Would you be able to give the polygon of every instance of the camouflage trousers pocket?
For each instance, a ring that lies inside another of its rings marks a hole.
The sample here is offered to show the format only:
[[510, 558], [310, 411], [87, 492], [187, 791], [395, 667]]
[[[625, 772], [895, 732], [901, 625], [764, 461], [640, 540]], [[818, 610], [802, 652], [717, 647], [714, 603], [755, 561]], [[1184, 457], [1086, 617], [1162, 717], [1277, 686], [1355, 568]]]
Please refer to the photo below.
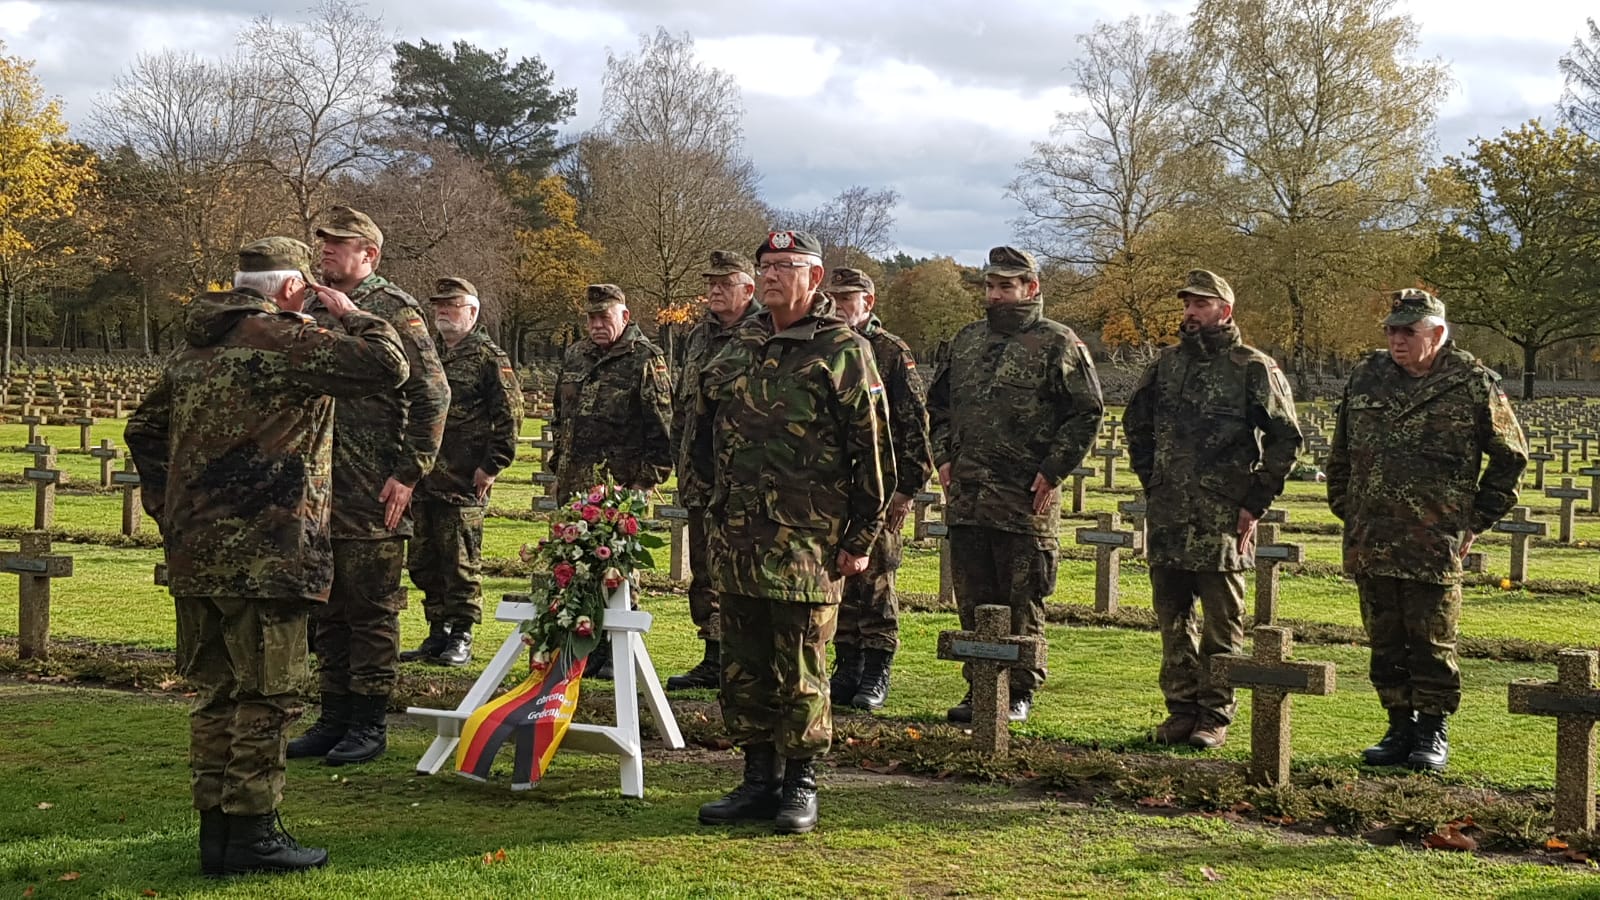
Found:
[[257, 691], [262, 697], [299, 693], [309, 681], [307, 634], [306, 623], [310, 604], [285, 603], [281, 604], [261, 604], [258, 613], [260, 633], [256, 678]]

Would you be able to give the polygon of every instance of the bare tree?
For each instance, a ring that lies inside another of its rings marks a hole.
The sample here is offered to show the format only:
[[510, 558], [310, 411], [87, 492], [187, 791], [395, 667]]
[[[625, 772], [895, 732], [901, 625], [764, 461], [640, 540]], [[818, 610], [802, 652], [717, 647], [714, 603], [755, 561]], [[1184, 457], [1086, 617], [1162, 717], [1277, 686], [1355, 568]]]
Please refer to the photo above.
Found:
[[517, 251], [514, 238], [518, 211], [493, 173], [443, 140], [400, 139], [389, 143], [394, 158], [371, 180], [340, 185], [353, 203], [372, 216], [383, 230], [385, 239], [381, 262], [382, 275], [423, 299], [440, 276], [459, 276], [471, 280], [483, 299], [482, 318], [487, 324], [497, 323], [512, 282]]
[[1569, 53], [1561, 58], [1559, 67], [1566, 81], [1561, 103], [1563, 115], [1568, 122], [1591, 138], [1600, 139], [1600, 26], [1591, 17], [1586, 23], [1588, 32], [1587, 39], [1581, 36], [1575, 39]]
[[366, 15], [363, 4], [319, 0], [307, 22], [279, 23], [266, 16], [259, 18], [240, 36], [257, 77], [250, 97], [263, 106], [263, 122], [254, 142], [255, 161], [282, 183], [291, 197], [303, 238], [311, 240], [315, 216], [327, 203], [336, 178], [374, 171], [380, 156], [379, 142], [389, 110], [389, 73], [393, 38], [383, 30], [381, 18]]
[[245, 86], [255, 77], [242, 59], [206, 60], [186, 52], [168, 50], [138, 56], [127, 71], [114, 78], [112, 90], [97, 99], [86, 129], [103, 158], [102, 208], [112, 256], [121, 267], [138, 275], [147, 287], [175, 300], [192, 296], [231, 274], [239, 244], [260, 234], [279, 217], [275, 194], [245, 163], [246, 146], [261, 127], [261, 108]]
[[699, 274], [709, 250], [755, 244], [766, 212], [757, 199], [758, 178], [752, 164], [742, 156], [742, 106], [738, 89], [729, 75], [695, 60], [692, 39], [660, 31], [642, 38], [637, 55], [608, 57], [599, 129], [581, 141], [564, 169], [573, 194], [582, 206], [582, 224], [605, 246], [605, 271], [637, 300], [635, 318], [646, 321], [657, 309], [699, 295], [702, 283]]
[[1172, 17], [1164, 15], [1148, 19], [1132, 17], [1116, 24], [1098, 24], [1092, 33], [1079, 37], [1082, 54], [1071, 66], [1074, 93], [1087, 105], [1080, 110], [1058, 113], [1051, 140], [1037, 143], [1007, 191], [1025, 211], [1014, 224], [1024, 242], [1039, 249], [1048, 259], [1074, 268], [1092, 279], [1085, 287], [1113, 331], [1130, 344], [1143, 345], [1168, 333], [1173, 262], [1161, 239], [1186, 199], [1196, 152], [1182, 130], [1186, 101], [1183, 82], [1185, 37]]
[[893, 248], [894, 209], [901, 198], [897, 191], [887, 188], [875, 191], [865, 186], [857, 185], [846, 189], [822, 205], [808, 212], [777, 212], [775, 224], [810, 232], [817, 237], [823, 248], [825, 265], [852, 265], [886, 253]]

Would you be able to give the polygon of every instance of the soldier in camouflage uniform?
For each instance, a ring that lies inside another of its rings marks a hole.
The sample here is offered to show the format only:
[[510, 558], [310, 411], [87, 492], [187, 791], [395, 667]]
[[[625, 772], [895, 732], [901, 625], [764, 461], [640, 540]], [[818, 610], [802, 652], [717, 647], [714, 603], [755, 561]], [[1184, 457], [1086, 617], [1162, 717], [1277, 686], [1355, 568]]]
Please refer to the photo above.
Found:
[[[1252, 567], [1255, 524], [1282, 489], [1302, 442], [1289, 385], [1271, 357], [1243, 343], [1233, 316], [1234, 294], [1226, 280], [1206, 270], [1192, 270], [1176, 294], [1184, 306], [1180, 345], [1164, 349], [1145, 369], [1124, 415], [1131, 465], [1146, 491], [1148, 539], [1146, 544], [1154, 606], [1162, 637], [1163, 653], [1159, 681], [1170, 716], [1156, 729], [1157, 741], [1209, 749], [1222, 746], [1235, 709], [1233, 688], [1209, 678], [1211, 656], [1242, 651], [1246, 569]], [[1195, 619], [1196, 600], [1203, 611], [1203, 625]]]
[[[409, 508], [413, 490], [432, 467], [440, 444], [450, 398], [448, 385], [418, 303], [408, 294], [376, 274], [384, 235], [368, 216], [348, 207], [336, 206], [327, 211], [315, 233], [321, 240], [321, 270], [324, 282], [362, 309], [388, 321], [401, 337], [411, 373], [400, 388], [336, 404], [333, 466], [334, 502], [331, 525], [335, 576], [330, 600], [315, 615], [322, 714], [310, 730], [288, 746], [289, 758], [323, 757], [329, 766], [363, 762], [381, 755], [387, 747], [386, 709], [398, 676], [399, 612], [407, 603], [402, 580], [406, 538], [413, 534]], [[332, 318], [324, 300], [311, 311], [324, 323]]]
[[[945, 491], [951, 569], [962, 627], [972, 630], [978, 605], [996, 604], [1011, 608], [1013, 633], [1042, 637], [1044, 601], [1052, 592], [1056, 581], [1062, 479], [1079, 465], [1094, 440], [1104, 408], [1100, 387], [1089, 351], [1071, 329], [1044, 316], [1037, 264], [1030, 253], [1009, 247], [992, 248], [984, 271], [987, 306], [985, 319], [966, 326], [956, 335], [930, 389], [928, 405], [934, 459]], [[1026, 720], [1035, 690], [1045, 681], [1045, 670], [1016, 668], [1010, 670], [1011, 721]], [[946, 713], [951, 722], [971, 720], [970, 667], [963, 667], [970, 686], [965, 698]]]
[[1407, 765], [1422, 770], [1442, 770], [1448, 762], [1447, 717], [1459, 707], [1461, 688], [1456, 653], [1462, 559], [1475, 540], [1516, 504], [1519, 479], [1529, 459], [1526, 441], [1495, 373], [1450, 341], [1443, 303], [1426, 291], [1407, 289], [1394, 293], [1385, 328], [1390, 349], [1371, 353], [1352, 373], [1341, 400], [1327, 470], [1328, 502], [1333, 513], [1343, 521], [1344, 570], [1357, 582], [1363, 621], [1371, 649], [1370, 678], [1389, 717], [1388, 732], [1362, 755], [1369, 765]]
[[768, 819], [781, 834], [810, 832], [818, 820], [814, 758], [830, 749], [832, 729], [826, 670], [826, 645], [834, 633], [843, 579], [863, 572], [882, 524], [894, 476], [882, 387], [868, 342], [833, 313], [831, 300], [816, 292], [824, 277], [819, 243], [806, 232], [772, 232], [756, 252], [764, 314], [745, 323], [701, 373], [689, 449], [696, 476], [713, 486], [709, 505], [712, 583], [719, 596], [722, 636], [722, 713], [730, 735], [745, 752], [744, 780], [733, 792], [700, 808], [702, 824]]
[[393, 327], [343, 301], [329, 303], [337, 326], [325, 330], [299, 311], [309, 282], [309, 248], [290, 238], [267, 238], [242, 247], [233, 290], [206, 293], [185, 309], [185, 343], [129, 422], [124, 436], [144, 485], [143, 502], [162, 532], [177, 615], [177, 668], [198, 690], [190, 718], [192, 795], [201, 818], [199, 837], [202, 873], [212, 876], [312, 868], [326, 863], [326, 850], [301, 847], [276, 825], [284, 781], [284, 728], [299, 712], [299, 695], [307, 678], [306, 619], [312, 607], [327, 600], [333, 573], [328, 527], [333, 403], [328, 397], [352, 398], [395, 387], [409, 370]]
[[[551, 424], [557, 438], [548, 466], [556, 471], [558, 495], [564, 500], [608, 477], [618, 484], [648, 491], [667, 479], [672, 470], [672, 449], [670, 438], [672, 385], [663, 351], [632, 324], [624, 293], [614, 284], [596, 284], [586, 288], [587, 337], [576, 342], [566, 351], [558, 381]], [[612, 678], [611, 642], [603, 639], [590, 655], [586, 674], [595, 679]]]
[[429, 633], [417, 650], [400, 654], [401, 661], [424, 660], [460, 667], [471, 661], [472, 627], [481, 621], [481, 553], [485, 510], [496, 476], [513, 462], [522, 415], [522, 385], [510, 360], [478, 323], [480, 303], [475, 287], [463, 278], [441, 278], [429, 303], [445, 347], [441, 360], [450, 388], [450, 403], [444, 435], [435, 466], [418, 486], [413, 504], [414, 532], [408, 548], [408, 566], [413, 582], [422, 590]]
[[875, 305], [875, 285], [859, 268], [834, 267], [823, 290], [834, 302], [838, 314], [869, 341], [885, 386], [897, 477], [884, 528], [873, 548], [866, 573], [846, 579], [835, 640], [835, 671], [829, 685], [832, 703], [871, 710], [882, 708], [888, 695], [891, 662], [898, 648], [898, 618], [894, 580], [902, 558], [902, 527], [916, 495], [923, 490], [933, 469], [923, 380], [909, 347], [900, 338], [884, 329], [872, 310]]
[[673, 458], [678, 470], [677, 501], [688, 510], [687, 535], [691, 578], [688, 593], [691, 617], [705, 646], [702, 660], [685, 674], [668, 677], [667, 689], [714, 688], [721, 682], [720, 621], [717, 595], [711, 584], [706, 545], [708, 529], [706, 509], [711, 487], [696, 480], [687, 453], [687, 420], [695, 408], [695, 393], [701, 370], [726, 344], [736, 329], [762, 309], [755, 301], [754, 270], [747, 258], [738, 253], [720, 250], [711, 252], [708, 267], [703, 273], [707, 281], [707, 315], [688, 333], [682, 368], [676, 383], [671, 433], [674, 444]]

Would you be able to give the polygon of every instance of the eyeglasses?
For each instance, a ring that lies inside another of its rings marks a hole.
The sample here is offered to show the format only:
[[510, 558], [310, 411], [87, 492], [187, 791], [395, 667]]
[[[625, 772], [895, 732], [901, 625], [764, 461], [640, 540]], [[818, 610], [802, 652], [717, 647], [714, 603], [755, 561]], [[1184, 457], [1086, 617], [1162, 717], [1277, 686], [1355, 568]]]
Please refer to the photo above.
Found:
[[760, 263], [757, 267], [758, 274], [765, 275], [774, 270], [782, 271], [786, 269], [794, 270], [811, 268], [815, 263], [803, 260], [792, 260], [792, 261]]
[[1411, 338], [1418, 336], [1419, 332], [1414, 326], [1384, 326], [1383, 329], [1386, 336], [1397, 336]]
[[746, 282], [730, 277], [719, 277], [717, 278], [709, 278], [707, 281], [708, 292], [718, 290], [729, 292], [734, 291]]

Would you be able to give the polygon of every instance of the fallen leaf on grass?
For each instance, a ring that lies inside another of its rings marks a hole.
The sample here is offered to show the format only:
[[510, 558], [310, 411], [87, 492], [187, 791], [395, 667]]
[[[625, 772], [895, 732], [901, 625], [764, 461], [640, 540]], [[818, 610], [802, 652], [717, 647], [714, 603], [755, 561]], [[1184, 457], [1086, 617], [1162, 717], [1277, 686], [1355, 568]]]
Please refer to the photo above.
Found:
[[36, 806], [37, 809], [42, 810], [48, 810], [53, 808], [55, 804], [48, 802], [39, 802]]
[[909, 725], [906, 729], [906, 735], [911, 741], [920, 740], [922, 736], [922, 732], [918, 729]]
[[506, 852], [502, 847], [493, 852], [485, 852], [482, 857], [482, 864], [487, 866], [508, 861]]
[[733, 743], [728, 739], [724, 737], [711, 737], [701, 741], [702, 746], [715, 750], [729, 750], [733, 748]]
[[1201, 873], [1205, 880], [1209, 882], [1218, 882], [1224, 879], [1222, 875], [1218, 874], [1211, 866], [1201, 866]]
[[160, 680], [157, 684], [157, 688], [163, 691], [170, 690], [182, 683], [181, 679], [174, 677], [167, 677]]
[[25, 898], [30, 898], [34, 896], [35, 892], [34, 886], [30, 885], [24, 889], [22, 896]]
[[1139, 807], [1148, 808], [1173, 808], [1175, 805], [1172, 797], [1168, 795], [1160, 797], [1149, 796], [1137, 799], [1136, 803]]
[[1294, 817], [1286, 815], [1282, 816], [1264, 815], [1263, 820], [1270, 823], [1282, 826], [1292, 825], [1296, 823]]
[[882, 764], [875, 763], [871, 761], [863, 760], [860, 764], [861, 768], [868, 771], [880, 774], [891, 774], [897, 770], [901, 764], [901, 760], [891, 760]]
[[74, 871], [69, 871], [60, 876], [58, 880], [64, 882], [69, 882], [79, 880], [81, 877], [81, 873]]
[[1566, 849], [1562, 855], [1566, 858], [1575, 862], [1585, 863], [1590, 862], [1589, 855], [1585, 852], [1573, 849]]
[[1422, 842], [1423, 846], [1430, 849], [1437, 849], [1461, 851], [1469, 851], [1477, 849], [1477, 841], [1473, 838], [1464, 834], [1453, 824], [1448, 824], [1439, 831], [1426, 836]]
[[1545, 842], [1545, 848], [1551, 850], [1564, 850], [1569, 848], [1568, 842], [1552, 837]]
[[141, 891], [141, 896], [148, 897], [158, 897], [160, 896], [158, 892], [148, 888]]
[[1231, 811], [1242, 814], [1254, 811], [1254, 805], [1246, 801], [1240, 801], [1231, 806]]

